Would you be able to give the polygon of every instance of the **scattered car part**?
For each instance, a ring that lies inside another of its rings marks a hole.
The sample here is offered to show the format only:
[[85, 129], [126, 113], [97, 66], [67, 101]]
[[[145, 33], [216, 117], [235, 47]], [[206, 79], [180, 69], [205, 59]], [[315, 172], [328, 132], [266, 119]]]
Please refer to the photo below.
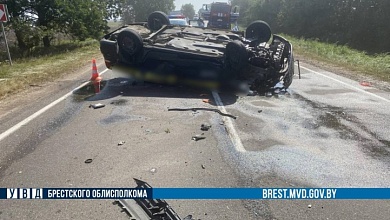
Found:
[[196, 135], [192, 137], [192, 140], [197, 141], [202, 140], [207, 138], [205, 137], [200, 135]]
[[92, 104], [88, 107], [91, 108], [96, 109], [105, 107], [105, 105], [100, 103], [96, 104]]
[[208, 131], [211, 127], [211, 125], [207, 124], [202, 124], [201, 126], [201, 130], [204, 131]]
[[207, 108], [169, 108], [168, 111], [195, 111], [193, 112], [198, 111], [210, 111], [218, 113], [223, 116], [230, 117], [234, 119], [237, 119], [237, 117], [230, 114], [226, 114], [217, 109]]
[[[137, 200], [129, 199], [121, 199], [114, 202], [123, 208], [123, 210], [130, 216], [132, 220], [142, 220], [146, 219], [155, 220], [182, 220], [179, 216], [169, 205], [165, 200], [161, 199], [135, 199]], [[137, 188], [153, 188], [149, 184], [143, 181], [136, 179], [134, 179], [137, 185], [136, 189]], [[183, 219], [184, 220], [193, 220], [192, 216], [189, 215]]]

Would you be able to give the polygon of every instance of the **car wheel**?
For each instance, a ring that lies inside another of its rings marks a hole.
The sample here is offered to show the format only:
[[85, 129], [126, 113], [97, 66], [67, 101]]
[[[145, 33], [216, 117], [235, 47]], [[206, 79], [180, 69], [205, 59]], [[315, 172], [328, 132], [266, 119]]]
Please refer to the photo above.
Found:
[[255, 21], [253, 22], [247, 27], [245, 37], [248, 39], [255, 39], [260, 42], [257, 43], [269, 42], [268, 41], [270, 40], [271, 36], [271, 29], [269, 25], [266, 22], [262, 21], [258, 20], [260, 21]]
[[129, 61], [133, 57], [134, 57], [142, 50], [143, 46], [143, 42], [142, 38], [139, 34], [139, 33], [133, 30], [129, 29], [124, 29], [118, 34], [117, 43], [118, 41], [119, 51], [120, 55]]
[[162, 28], [163, 25], [169, 25], [170, 23], [168, 16], [163, 12], [159, 11], [154, 11], [156, 12], [151, 13], [148, 18], [148, 26], [151, 31], [156, 31]]
[[233, 77], [237, 77], [239, 72], [243, 69], [248, 61], [247, 54], [247, 52], [244, 44], [240, 41], [235, 40], [230, 42], [226, 45], [225, 56], [225, 60], [224, 65], [225, 63], [225, 69], [229, 74], [229, 75]]

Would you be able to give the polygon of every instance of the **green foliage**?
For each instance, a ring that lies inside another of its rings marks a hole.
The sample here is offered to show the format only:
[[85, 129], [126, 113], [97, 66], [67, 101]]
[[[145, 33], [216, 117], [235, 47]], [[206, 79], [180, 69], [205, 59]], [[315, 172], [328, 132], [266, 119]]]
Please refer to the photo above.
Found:
[[285, 37], [294, 45], [294, 49], [298, 54], [313, 58], [317, 60], [331, 63], [359, 73], [363, 73], [366, 75], [372, 76], [377, 79], [385, 81], [390, 82], [390, 56], [386, 54], [369, 55], [364, 52], [354, 49], [344, 45], [339, 45], [321, 42], [314, 40], [310, 40], [302, 38], [295, 38], [292, 36], [281, 34]]
[[125, 25], [126, 24], [134, 22], [138, 22], [147, 21], [149, 14], [155, 11], [161, 11], [167, 13], [174, 9], [174, 0], [141, 0], [143, 1], [135, 0], [123, 0], [125, 1], [121, 4], [122, 12], [122, 21]]
[[194, 6], [190, 3], [188, 4], [186, 4], [182, 5], [181, 10], [184, 16], [185, 16], [189, 19], [193, 19], [193, 18], [195, 14]]
[[255, 20], [263, 20], [269, 23], [274, 32], [283, 32], [294, 36], [301, 37], [318, 39], [322, 41], [338, 43], [344, 45], [348, 45], [354, 48], [372, 53], [390, 52], [390, 42], [388, 38], [390, 35], [390, 29], [388, 23], [390, 19], [390, 0], [384, 0], [301, 0], [232, 0], [232, 4], [240, 6], [240, 25], [246, 25]]
[[[21, 49], [28, 50], [37, 45], [35, 40], [39, 37], [42, 41], [45, 47], [49, 47], [56, 33], [70, 34], [74, 39], [84, 40], [88, 38], [99, 38], [108, 28], [106, 19], [111, 18], [117, 18], [121, 11], [119, 5], [124, 0], [34, 0], [6, 0], [5, 3], [7, 4], [11, 19], [10, 20], [11, 25], [16, 33], [18, 44]], [[34, 42], [30, 41], [34, 38]]]

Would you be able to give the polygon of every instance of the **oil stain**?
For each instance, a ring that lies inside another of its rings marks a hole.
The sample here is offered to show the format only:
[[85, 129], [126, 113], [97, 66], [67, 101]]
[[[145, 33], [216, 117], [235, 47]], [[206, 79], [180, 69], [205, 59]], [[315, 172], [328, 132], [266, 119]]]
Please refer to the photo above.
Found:
[[[293, 95], [298, 99], [304, 101], [307, 105], [311, 106], [318, 115], [317, 119], [319, 126], [322, 126], [336, 130], [339, 132], [339, 136], [341, 139], [348, 140], [357, 141], [359, 146], [364, 152], [368, 154], [372, 157], [390, 162], [390, 141], [381, 139], [379, 139], [377, 134], [369, 129], [363, 124], [359, 120], [357, 117], [347, 113], [345, 109], [313, 102], [314, 101], [309, 100], [298, 94]], [[344, 124], [343, 121], [347, 121], [356, 125], [360, 129], [372, 138], [367, 138], [360, 134], [359, 132]]]
[[110, 103], [111, 104], [117, 106], [122, 106], [127, 105], [128, 101], [129, 100], [123, 99], [117, 99], [119, 100], [115, 100]]
[[[73, 101], [77, 102], [81, 102], [84, 101], [90, 97], [94, 96], [96, 94], [95, 91], [95, 87], [92, 83], [88, 83], [88, 84], [74, 91], [73, 92]], [[104, 80], [100, 82], [100, 90], [103, 90], [106, 86], [108, 81]]]
[[80, 110], [82, 106], [80, 103], [74, 103], [70, 102], [70, 105], [66, 107], [62, 113], [61, 112], [59, 116], [48, 121], [41, 127], [36, 128], [34, 132], [32, 133], [16, 147], [14, 151], [5, 157], [5, 158], [0, 164], [0, 179], [5, 176], [5, 171], [15, 162], [20, 160], [31, 153], [33, 153], [38, 146], [42, 142], [56, 133], [59, 129], [65, 125], [70, 121], [77, 115]]
[[108, 125], [120, 123], [124, 123], [130, 121], [143, 121], [147, 120], [147, 118], [143, 116], [132, 115], [114, 114], [100, 120], [100, 124], [104, 125]]

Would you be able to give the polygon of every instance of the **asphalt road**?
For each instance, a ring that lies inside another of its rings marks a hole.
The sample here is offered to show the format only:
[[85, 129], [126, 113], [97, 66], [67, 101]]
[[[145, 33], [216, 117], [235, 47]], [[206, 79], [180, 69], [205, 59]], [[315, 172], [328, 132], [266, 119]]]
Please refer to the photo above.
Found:
[[[154, 187], [390, 187], [390, 145], [390, 93], [359, 85], [359, 83], [306, 64], [302, 64], [302, 78], [296, 76], [289, 90], [270, 96], [248, 96], [242, 97], [183, 87], [134, 82], [130, 79], [99, 66], [99, 71], [103, 73], [104, 87], [99, 94], [93, 96], [93, 88], [86, 86], [70, 92], [90, 77], [89, 67], [39, 88], [35, 87], [13, 98], [0, 102], [0, 187], [135, 187], [134, 178], [144, 180]], [[167, 200], [173, 208], [181, 217], [191, 214], [196, 219], [386, 219], [390, 216], [390, 201], [322, 200]], [[1, 200], [0, 205], [0, 219], [129, 219], [112, 200], [59, 201]], [[174, 112], [167, 108], [192, 108], [218, 108], [238, 117], [233, 119], [212, 112], [201, 111]], [[213, 127], [208, 131], [200, 131], [200, 125], [207, 123]], [[105, 108], [93, 109], [88, 106], [99, 103], [105, 104]], [[192, 137], [203, 133], [206, 139], [194, 141]], [[202, 99], [209, 99], [211, 103], [205, 103]], [[92, 159], [92, 163], [84, 163], [88, 159]]]

